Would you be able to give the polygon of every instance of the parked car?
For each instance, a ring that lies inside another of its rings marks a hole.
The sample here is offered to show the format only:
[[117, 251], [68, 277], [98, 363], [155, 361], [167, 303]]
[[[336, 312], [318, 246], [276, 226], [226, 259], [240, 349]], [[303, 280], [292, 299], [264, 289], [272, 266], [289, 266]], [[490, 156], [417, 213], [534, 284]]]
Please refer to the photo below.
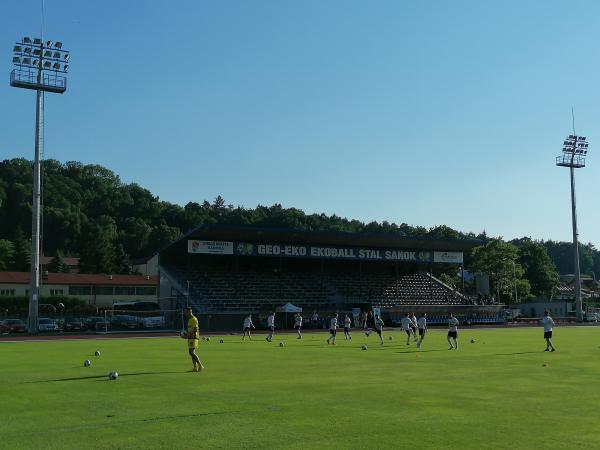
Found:
[[2, 325], [7, 328], [7, 331], [2, 331], [5, 332], [13, 333], [26, 332], [27, 330], [27, 326], [25, 322], [23, 320], [19, 319], [6, 319], [2, 321]]
[[38, 331], [43, 332], [54, 331], [58, 331], [59, 329], [57, 323], [53, 320], [49, 318], [40, 318], [38, 321]]
[[84, 329], [84, 325], [82, 320], [79, 318], [68, 318], [64, 320], [63, 326], [63, 330], [66, 331], [80, 331]]
[[136, 317], [128, 315], [113, 315], [110, 320], [111, 327], [120, 328], [134, 329], [139, 327], [140, 323]]
[[105, 331], [109, 327], [109, 323], [103, 317], [97, 316], [93, 316], [85, 319], [83, 324], [85, 330], [98, 331]]

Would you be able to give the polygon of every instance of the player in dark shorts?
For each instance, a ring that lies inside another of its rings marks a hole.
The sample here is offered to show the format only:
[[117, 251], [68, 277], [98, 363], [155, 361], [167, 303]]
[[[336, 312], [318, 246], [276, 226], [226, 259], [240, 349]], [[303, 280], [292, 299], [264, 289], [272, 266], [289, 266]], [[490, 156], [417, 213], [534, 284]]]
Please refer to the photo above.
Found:
[[350, 330], [351, 320], [347, 313], [344, 318], [344, 336], [346, 340], [350, 339], [351, 341], [352, 337], [350, 333]]
[[330, 336], [327, 340], [327, 344], [333, 343], [331, 344], [336, 345], [336, 341], [338, 314], [336, 313], [332, 318], [330, 322]]
[[542, 323], [544, 327], [544, 337], [547, 345], [545, 351], [549, 351], [553, 352], [556, 351], [552, 341], [553, 329], [555, 323], [549, 314], [547, 309], [544, 314], [545, 314], [544, 319], [543, 317]]
[[[449, 327], [447, 338], [449, 345], [450, 345], [449, 350], [458, 350], [457, 337], [458, 337], [457, 330], [457, 326], [459, 325], [459, 321], [450, 312], [448, 321]], [[452, 339], [454, 343], [453, 346]]]
[[366, 326], [367, 330], [365, 334], [368, 338], [370, 336], [373, 330], [374, 322], [373, 312], [371, 311], [369, 311], [367, 315], [366, 322]]
[[427, 318], [426, 320], [427, 315], [426, 313], [422, 313], [421, 317], [417, 320], [418, 326], [419, 340], [416, 347], [420, 348], [425, 337], [425, 335], [427, 331]]
[[294, 327], [297, 331], [297, 339], [302, 339], [302, 334], [301, 334], [303, 319], [302, 315], [299, 312], [295, 314], [294, 319]]
[[380, 345], [384, 345], [382, 334], [384, 323], [382, 319], [378, 316], [375, 316], [374, 323], [375, 330], [378, 335], [380, 339]]

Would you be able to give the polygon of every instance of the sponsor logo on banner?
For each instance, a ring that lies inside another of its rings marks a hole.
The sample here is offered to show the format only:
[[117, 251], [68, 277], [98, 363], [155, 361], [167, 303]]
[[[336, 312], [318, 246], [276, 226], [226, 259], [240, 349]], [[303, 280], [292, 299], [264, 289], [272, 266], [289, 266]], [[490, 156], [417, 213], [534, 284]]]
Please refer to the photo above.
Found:
[[233, 255], [233, 242], [219, 241], [188, 240], [188, 253], [203, 254], [218, 254]]
[[463, 252], [443, 252], [435, 251], [434, 254], [434, 262], [439, 263], [463, 263]]

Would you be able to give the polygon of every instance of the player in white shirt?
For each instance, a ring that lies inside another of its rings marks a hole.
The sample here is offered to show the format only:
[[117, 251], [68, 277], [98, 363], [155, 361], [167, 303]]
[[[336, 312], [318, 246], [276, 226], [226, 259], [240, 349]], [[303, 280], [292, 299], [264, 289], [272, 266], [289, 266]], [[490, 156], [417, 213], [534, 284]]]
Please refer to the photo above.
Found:
[[347, 313], [344, 318], [344, 336], [346, 340], [350, 339], [351, 341], [352, 337], [350, 333], [351, 320]]
[[251, 340], [250, 330], [255, 328], [255, 327], [252, 321], [251, 315], [249, 315], [244, 319], [243, 324], [243, 335], [242, 340], [244, 341], [246, 336], [248, 336], [249, 340]]
[[294, 318], [295, 320], [294, 327], [297, 331], [298, 337], [297, 335], [297, 339], [302, 339], [302, 335], [301, 333], [303, 318], [302, 316], [299, 312], [295, 314]]
[[267, 325], [269, 329], [269, 334], [267, 338], [265, 339], [269, 342], [272, 342], [273, 334], [274, 336], [275, 324], [275, 312], [272, 312], [267, 318]]
[[410, 345], [410, 341], [411, 337], [413, 334], [411, 329], [412, 321], [410, 317], [409, 313], [406, 313], [406, 316], [401, 319], [401, 329], [406, 332], [407, 336], [407, 338], [406, 345]]
[[380, 316], [375, 316], [374, 323], [374, 328], [380, 339], [380, 345], [384, 345], [382, 334], [384, 323]]
[[[448, 321], [449, 327], [447, 338], [449, 345], [450, 345], [449, 350], [458, 350], [457, 337], [457, 326], [459, 325], [459, 321], [450, 312]], [[453, 339], [454, 345], [452, 342]]]
[[412, 325], [411, 323], [411, 328], [413, 335], [414, 340], [416, 343], [417, 339], [417, 336], [418, 322], [417, 318], [414, 313], [411, 313], [411, 319]]
[[336, 338], [337, 328], [338, 322], [337, 324], [338, 319], [338, 315], [337, 313], [331, 318], [330, 325], [330, 336], [327, 340], [327, 344], [333, 343], [331, 344], [336, 345]]
[[545, 316], [542, 321], [544, 329], [544, 337], [546, 340], [547, 346], [545, 351], [552, 351], [552, 352], [556, 351], [552, 341], [553, 327], [555, 324], [553, 320], [550, 316], [548, 310], [545, 311]]
[[423, 341], [426, 333], [427, 331], [427, 321], [426, 317], [427, 315], [426, 313], [422, 313], [421, 317], [418, 318], [417, 323], [418, 328], [419, 340], [416, 347], [420, 348]]

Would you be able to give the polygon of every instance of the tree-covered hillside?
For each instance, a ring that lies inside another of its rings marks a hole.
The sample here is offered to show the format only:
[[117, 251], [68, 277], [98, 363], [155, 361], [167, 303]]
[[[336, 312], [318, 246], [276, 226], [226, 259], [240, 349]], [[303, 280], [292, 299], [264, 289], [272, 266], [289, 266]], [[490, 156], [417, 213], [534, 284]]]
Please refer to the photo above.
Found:
[[[522, 288], [535, 294], [549, 293], [557, 281], [555, 265], [560, 273], [572, 273], [572, 259], [571, 244], [562, 242], [536, 242], [524, 237], [500, 247], [488, 244], [502, 239], [491, 239], [485, 234], [463, 233], [443, 225], [431, 228], [384, 222], [365, 223], [333, 215], [307, 214], [297, 208], [284, 208], [279, 204], [251, 208], [229, 205], [219, 196], [213, 201], [190, 202], [183, 206], [163, 201], [139, 185], [123, 183], [115, 173], [99, 165], [87, 165], [77, 162], [61, 163], [55, 160], [45, 160], [43, 164], [43, 250], [45, 255], [79, 256], [81, 272], [123, 273], [128, 271], [130, 259], [154, 254], [160, 248], [189, 230], [205, 224], [235, 224], [315, 230], [394, 233], [403, 236], [425, 236], [464, 239], [479, 238], [487, 247], [466, 255], [466, 267], [486, 269], [486, 261], [493, 261], [495, 253], [500, 252], [503, 260], [518, 263], [519, 278], [529, 279], [529, 285]], [[28, 270], [31, 224], [32, 162], [24, 159], [13, 159], [0, 162], [0, 270]], [[600, 253], [590, 244], [582, 245], [582, 272], [600, 274]], [[60, 267], [59, 257], [55, 266]]]

